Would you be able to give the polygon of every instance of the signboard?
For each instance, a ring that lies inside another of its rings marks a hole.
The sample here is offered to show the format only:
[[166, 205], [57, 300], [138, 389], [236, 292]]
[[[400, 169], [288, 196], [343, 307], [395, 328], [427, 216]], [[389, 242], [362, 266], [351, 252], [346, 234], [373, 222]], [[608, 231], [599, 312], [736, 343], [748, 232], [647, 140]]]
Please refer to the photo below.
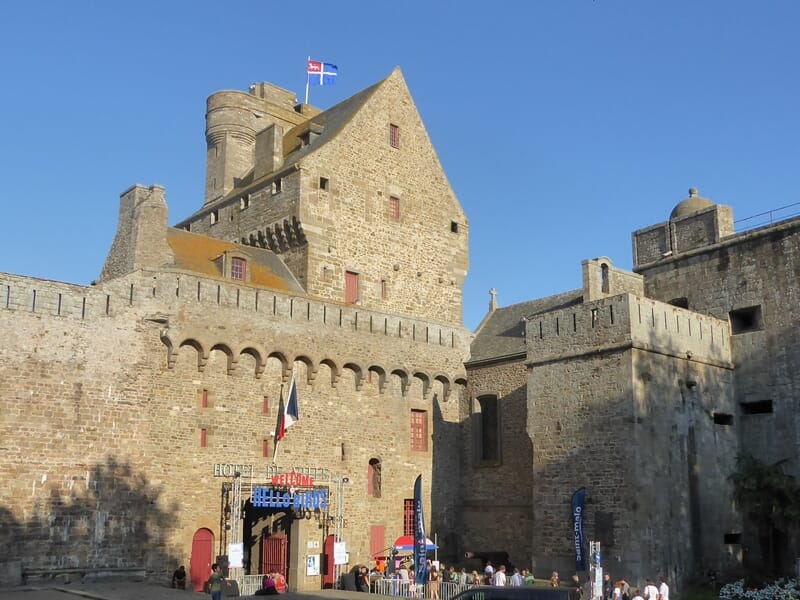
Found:
[[348, 564], [348, 559], [346, 547], [346, 542], [334, 542], [334, 564], [339, 565]]
[[228, 553], [229, 567], [234, 568], [243, 568], [243, 543], [237, 543], [235, 544], [229, 544], [228, 549]]
[[316, 554], [307, 556], [307, 565], [306, 576], [320, 576], [320, 555]]

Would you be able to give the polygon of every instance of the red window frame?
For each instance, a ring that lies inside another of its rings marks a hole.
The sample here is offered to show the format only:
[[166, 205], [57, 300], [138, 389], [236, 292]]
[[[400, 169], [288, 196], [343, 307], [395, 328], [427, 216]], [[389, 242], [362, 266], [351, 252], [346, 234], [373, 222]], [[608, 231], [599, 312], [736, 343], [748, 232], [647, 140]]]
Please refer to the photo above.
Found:
[[412, 409], [411, 414], [411, 450], [414, 451], [424, 452], [428, 450], [427, 437], [427, 411]]
[[359, 298], [359, 274], [355, 272], [347, 271], [345, 273], [345, 302], [349, 304], [354, 304]]
[[410, 536], [414, 535], [414, 499], [404, 499], [403, 512], [403, 535]]
[[398, 125], [394, 124], [390, 124], [389, 136], [390, 146], [394, 148], [400, 148], [400, 129]]
[[394, 196], [390, 196], [389, 201], [389, 215], [393, 220], [399, 220], [400, 216], [400, 201], [399, 197]]
[[208, 408], [209, 404], [209, 394], [208, 389], [203, 389], [201, 395], [201, 408]]
[[200, 432], [200, 447], [203, 448], [207, 447], [207, 430], [205, 429], [201, 429]]

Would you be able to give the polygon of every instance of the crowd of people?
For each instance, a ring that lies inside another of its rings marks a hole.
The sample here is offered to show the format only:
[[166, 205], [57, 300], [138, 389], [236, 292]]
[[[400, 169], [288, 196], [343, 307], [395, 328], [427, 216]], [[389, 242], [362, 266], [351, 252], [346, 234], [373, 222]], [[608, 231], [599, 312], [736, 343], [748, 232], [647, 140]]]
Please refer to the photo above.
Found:
[[[533, 586], [537, 583], [534, 574], [527, 568], [508, 568], [504, 565], [495, 566], [489, 561], [481, 572], [447, 565], [437, 561], [428, 561], [425, 597], [435, 600], [447, 600], [454, 592], [467, 587], [482, 585], [518, 587]], [[614, 580], [607, 572], [604, 576], [602, 600], [669, 600], [669, 587], [664, 577], [660, 577], [658, 585], [648, 578], [642, 588], [633, 587], [624, 579]], [[549, 581], [549, 586], [555, 588], [570, 588], [571, 596], [577, 600], [592, 600], [593, 596], [592, 582], [588, 577], [583, 583], [578, 575], [574, 575], [569, 583], [560, 581], [558, 572], [552, 571]], [[415, 595], [415, 579], [412, 564], [407, 561], [401, 563], [392, 575], [384, 575], [392, 580], [394, 595]]]

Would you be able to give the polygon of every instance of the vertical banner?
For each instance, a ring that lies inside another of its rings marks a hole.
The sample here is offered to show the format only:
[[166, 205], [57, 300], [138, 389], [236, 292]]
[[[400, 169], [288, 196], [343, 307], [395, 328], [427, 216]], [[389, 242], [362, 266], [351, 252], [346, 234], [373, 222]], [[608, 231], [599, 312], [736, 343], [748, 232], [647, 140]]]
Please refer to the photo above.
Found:
[[572, 496], [572, 527], [574, 535], [574, 542], [576, 562], [576, 571], [586, 571], [586, 564], [584, 548], [583, 529], [583, 519], [585, 496], [585, 488], [581, 486]]
[[413, 555], [414, 559], [414, 580], [417, 585], [424, 585], [427, 581], [427, 541], [424, 524], [424, 520], [422, 500], [421, 482], [422, 476], [418, 475], [414, 485], [414, 551]]

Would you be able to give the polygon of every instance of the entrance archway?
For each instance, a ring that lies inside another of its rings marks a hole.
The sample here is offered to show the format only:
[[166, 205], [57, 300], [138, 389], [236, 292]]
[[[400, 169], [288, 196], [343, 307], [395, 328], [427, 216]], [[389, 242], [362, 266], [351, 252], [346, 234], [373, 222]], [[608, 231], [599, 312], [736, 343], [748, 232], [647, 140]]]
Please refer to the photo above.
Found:
[[190, 576], [192, 584], [192, 589], [197, 592], [202, 592], [204, 584], [210, 576], [213, 559], [214, 535], [212, 531], [206, 528], [201, 528], [196, 531], [193, 537], [190, 564]]

